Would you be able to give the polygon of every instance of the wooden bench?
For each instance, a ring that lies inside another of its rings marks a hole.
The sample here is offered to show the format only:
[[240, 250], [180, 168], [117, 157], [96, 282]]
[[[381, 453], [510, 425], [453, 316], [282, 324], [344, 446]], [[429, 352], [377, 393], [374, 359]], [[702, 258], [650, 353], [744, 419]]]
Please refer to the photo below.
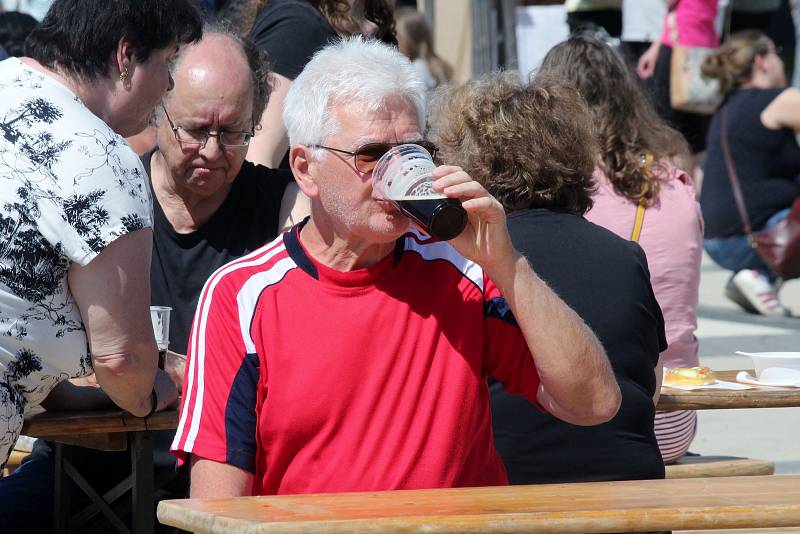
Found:
[[675, 463], [666, 466], [666, 478], [673, 479], [708, 477], [774, 475], [774, 463], [764, 460], [727, 456], [700, 456], [684, 456]]

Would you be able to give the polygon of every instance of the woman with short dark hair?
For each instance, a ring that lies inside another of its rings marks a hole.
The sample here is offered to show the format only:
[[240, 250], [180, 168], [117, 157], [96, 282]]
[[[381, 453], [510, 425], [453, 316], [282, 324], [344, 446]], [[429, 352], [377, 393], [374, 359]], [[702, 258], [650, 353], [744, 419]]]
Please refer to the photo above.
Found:
[[571, 307], [596, 334], [609, 357], [623, 397], [619, 412], [610, 422], [590, 427], [570, 425], [536, 409], [525, 399], [508, 394], [499, 383], [491, 383], [492, 416], [495, 444], [505, 464], [512, 484], [663, 478], [665, 473], [653, 428], [659, 353], [665, 346], [662, 317], [649, 283], [646, 259], [641, 248], [582, 218], [591, 207], [596, 149], [591, 113], [576, 89], [560, 82], [542, 81], [530, 86], [520, 81], [516, 73], [505, 73], [494, 79], [484, 79], [444, 91], [435, 102], [432, 120], [432, 139], [439, 145], [443, 161], [460, 166], [502, 203], [508, 214], [508, 229], [516, 249], [526, 256], [540, 277]]
[[[11, 58], [0, 63], [0, 239], [0, 468], [4, 465], [22, 427], [24, 411], [42, 403], [54, 387], [67, 379], [95, 374], [99, 386], [120, 407], [140, 417], [173, 403], [178, 393], [167, 375], [157, 369], [158, 358], [149, 313], [149, 276], [152, 212], [147, 180], [140, 162], [122, 138], [142, 131], [164, 93], [173, 87], [169, 67], [180, 45], [200, 38], [202, 21], [191, 0], [56, 0], [39, 26], [27, 37], [25, 58]], [[50, 402], [80, 409], [82, 405], [66, 386]]]

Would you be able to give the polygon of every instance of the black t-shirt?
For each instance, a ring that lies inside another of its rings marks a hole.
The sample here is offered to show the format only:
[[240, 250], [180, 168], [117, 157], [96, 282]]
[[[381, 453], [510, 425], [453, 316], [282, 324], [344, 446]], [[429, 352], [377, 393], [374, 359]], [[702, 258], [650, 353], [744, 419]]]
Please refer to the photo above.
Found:
[[[733, 161], [753, 230], [761, 229], [772, 215], [790, 206], [800, 192], [797, 178], [800, 173], [800, 151], [793, 130], [786, 128], [775, 130], [766, 128], [760, 120], [761, 112], [784, 90], [779, 88], [767, 89], [750, 88], [738, 90], [729, 96], [724, 105], [728, 110], [728, 137]], [[705, 224], [705, 238], [727, 237], [744, 234], [743, 226], [735, 203], [721, 144], [720, 110], [712, 118], [707, 140], [707, 153], [700, 201]]]
[[621, 389], [622, 404], [618, 413], [610, 422], [595, 426], [575, 426], [537, 410], [523, 398], [508, 394], [497, 381], [490, 385], [495, 444], [506, 466], [511, 484], [664, 478], [664, 468], [654, 432], [654, 415], [655, 369], [659, 355], [667, 346], [662, 315], [651, 288], [645, 254], [639, 246], [573, 214], [537, 209], [509, 214], [509, 230], [515, 247], [527, 257], [536, 273], [577, 313], [596, 334], [606, 351]]
[[250, 36], [259, 49], [266, 52], [271, 68], [274, 72], [292, 80], [296, 78], [315, 52], [338, 36], [318, 11], [310, 4], [304, 0], [271, 0], [256, 18]]
[[[179, 234], [175, 232], [154, 195], [154, 239], [151, 266], [151, 305], [171, 306], [170, 325], [170, 350], [183, 354], [187, 353], [189, 333], [200, 293], [205, 282], [215, 270], [227, 263], [262, 246], [277, 235], [281, 200], [287, 184], [294, 179], [289, 171], [271, 169], [245, 161], [226, 199], [214, 215], [198, 230], [189, 234]], [[143, 158], [148, 175], [150, 174], [150, 153]]]

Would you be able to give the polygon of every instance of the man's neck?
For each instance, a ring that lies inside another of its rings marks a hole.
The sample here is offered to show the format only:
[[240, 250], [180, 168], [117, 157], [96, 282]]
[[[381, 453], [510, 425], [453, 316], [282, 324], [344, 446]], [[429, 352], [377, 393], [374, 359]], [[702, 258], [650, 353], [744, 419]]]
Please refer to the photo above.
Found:
[[[347, 238], [343, 237], [336, 229], [321, 231], [319, 225], [315, 224], [315, 216], [312, 211], [311, 219], [301, 228], [299, 237], [307, 252], [317, 261], [328, 267], [343, 272], [367, 268], [377, 264], [395, 249], [395, 242], [383, 243], [370, 243], [363, 239], [351, 236]], [[331, 224], [325, 224], [324, 228], [332, 228]]]
[[179, 184], [171, 175], [165, 159], [160, 151], [156, 150], [151, 156], [150, 171], [154, 194], [166, 217], [175, 231], [180, 234], [187, 234], [199, 230], [204, 224], [210, 220], [224, 202], [230, 192], [231, 184], [226, 184], [212, 196], [200, 196], [193, 193]]

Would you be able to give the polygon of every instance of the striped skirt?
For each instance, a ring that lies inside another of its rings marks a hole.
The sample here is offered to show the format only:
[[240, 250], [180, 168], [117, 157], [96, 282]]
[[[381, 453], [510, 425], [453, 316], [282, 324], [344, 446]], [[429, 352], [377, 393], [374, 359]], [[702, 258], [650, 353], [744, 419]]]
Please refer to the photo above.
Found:
[[655, 417], [655, 433], [662, 457], [665, 464], [671, 463], [677, 460], [687, 452], [696, 432], [697, 422], [697, 415], [695, 410], [682, 410], [680, 411], [657, 411]]

